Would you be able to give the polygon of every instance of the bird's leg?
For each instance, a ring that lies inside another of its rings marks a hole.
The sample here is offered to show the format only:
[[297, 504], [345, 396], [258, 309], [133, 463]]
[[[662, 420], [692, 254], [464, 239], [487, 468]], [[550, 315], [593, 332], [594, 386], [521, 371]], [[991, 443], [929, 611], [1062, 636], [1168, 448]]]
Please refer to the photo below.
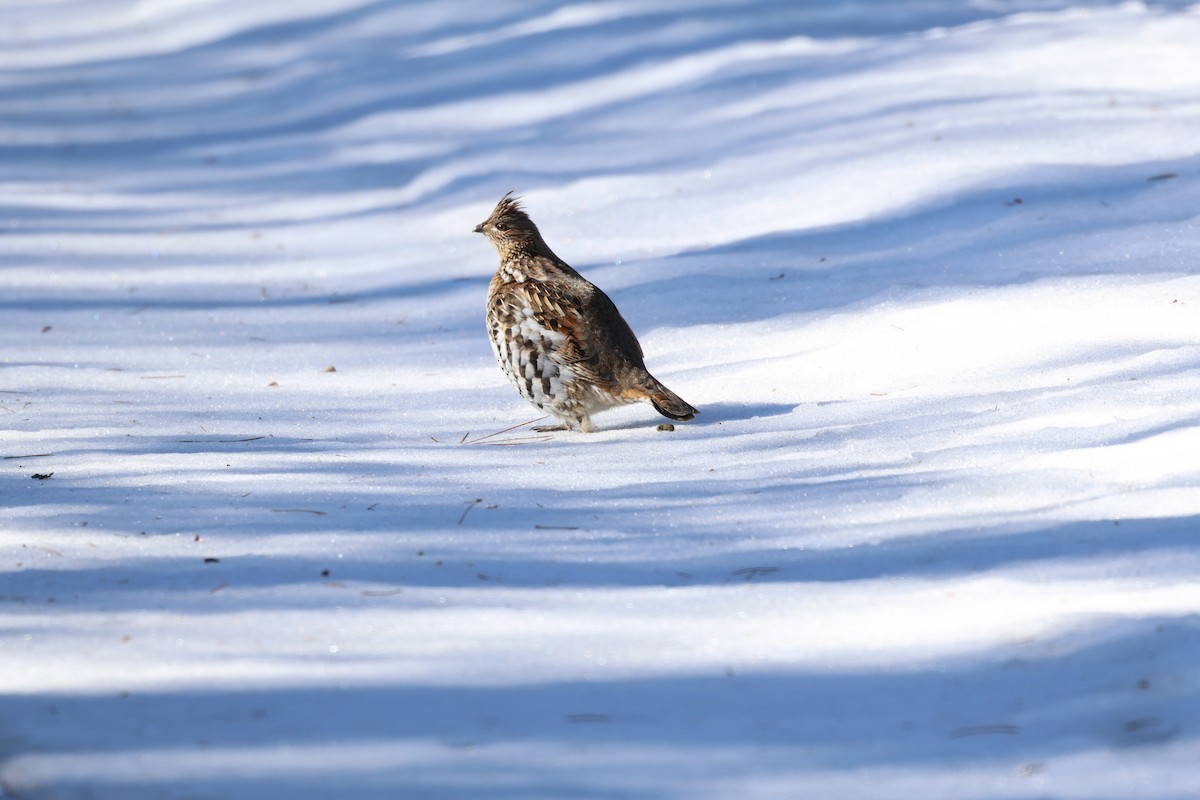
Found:
[[539, 432], [549, 432], [573, 430], [585, 433], [595, 432], [596, 428], [587, 414], [582, 415], [565, 420], [561, 423], [556, 425], [551, 425], [535, 426], [532, 430]]

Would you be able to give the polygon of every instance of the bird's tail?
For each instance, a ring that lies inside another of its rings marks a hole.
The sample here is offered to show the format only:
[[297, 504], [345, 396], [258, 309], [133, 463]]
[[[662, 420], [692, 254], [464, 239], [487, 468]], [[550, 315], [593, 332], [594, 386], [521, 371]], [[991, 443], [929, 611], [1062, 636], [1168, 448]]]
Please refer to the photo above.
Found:
[[664, 416], [674, 420], [681, 421], [691, 420], [699, 411], [656, 380], [651, 379], [647, 395], [650, 402], [657, 411]]

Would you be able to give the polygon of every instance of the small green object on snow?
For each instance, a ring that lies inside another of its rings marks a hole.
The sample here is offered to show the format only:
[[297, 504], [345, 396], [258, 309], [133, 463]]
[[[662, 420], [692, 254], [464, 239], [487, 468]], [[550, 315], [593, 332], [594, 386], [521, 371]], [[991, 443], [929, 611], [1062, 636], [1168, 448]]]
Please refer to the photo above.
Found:
[[674, 431], [675, 427], [672, 423], [662, 423], [657, 426], [657, 431]]

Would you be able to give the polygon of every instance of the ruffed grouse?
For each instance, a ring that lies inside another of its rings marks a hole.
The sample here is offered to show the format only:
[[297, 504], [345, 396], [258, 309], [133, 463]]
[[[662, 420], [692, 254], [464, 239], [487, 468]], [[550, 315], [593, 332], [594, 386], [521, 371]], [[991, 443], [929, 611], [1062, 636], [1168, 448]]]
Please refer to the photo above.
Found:
[[595, 430], [590, 415], [614, 406], [648, 400], [660, 414], [674, 420], [691, 420], [697, 411], [658, 381], [645, 369], [641, 345], [608, 296], [550, 251], [536, 227], [510, 192], [474, 231], [485, 235], [498, 251], [501, 264], [490, 282], [486, 318], [494, 355], [511, 382], [528, 401], [562, 421], [560, 425], [540, 427], [536, 430]]

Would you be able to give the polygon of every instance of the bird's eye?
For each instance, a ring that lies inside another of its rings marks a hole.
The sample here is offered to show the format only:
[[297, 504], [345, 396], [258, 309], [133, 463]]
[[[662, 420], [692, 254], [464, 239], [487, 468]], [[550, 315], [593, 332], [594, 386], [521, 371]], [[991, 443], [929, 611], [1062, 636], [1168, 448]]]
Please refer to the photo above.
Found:
[[506, 231], [509, 227], [507, 223], [503, 222], [499, 222], [495, 226], [497, 230], [502, 231]]

